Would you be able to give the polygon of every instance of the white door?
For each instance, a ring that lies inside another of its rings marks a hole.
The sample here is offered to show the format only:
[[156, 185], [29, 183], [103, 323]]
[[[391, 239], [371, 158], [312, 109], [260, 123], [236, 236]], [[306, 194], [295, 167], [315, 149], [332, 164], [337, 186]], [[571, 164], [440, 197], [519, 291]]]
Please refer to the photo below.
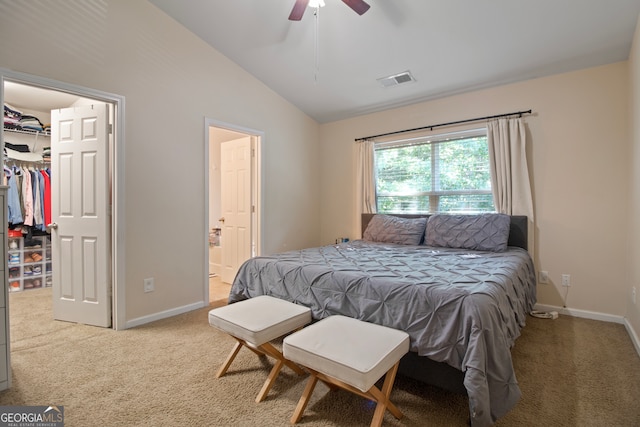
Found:
[[221, 193], [222, 231], [221, 235], [222, 263], [222, 281], [226, 283], [232, 282], [241, 264], [251, 256], [251, 155], [252, 149], [250, 136], [235, 140], [221, 143]]
[[108, 112], [106, 104], [87, 106], [52, 111], [52, 135], [51, 154], [52, 164], [51, 191], [52, 221], [53, 313], [55, 319], [105, 327], [111, 327], [111, 281], [109, 244], [110, 234], [108, 170]]

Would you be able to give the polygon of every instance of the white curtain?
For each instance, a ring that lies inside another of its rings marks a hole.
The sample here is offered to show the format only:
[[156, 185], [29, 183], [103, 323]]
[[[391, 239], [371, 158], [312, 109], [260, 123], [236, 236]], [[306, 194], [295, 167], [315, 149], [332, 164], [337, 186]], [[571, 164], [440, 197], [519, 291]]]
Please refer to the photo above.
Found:
[[357, 143], [357, 152], [358, 168], [356, 173], [357, 179], [357, 185], [358, 205], [360, 208], [360, 213], [376, 213], [376, 194], [375, 171], [374, 148], [374, 142], [366, 140]]
[[532, 222], [534, 214], [526, 155], [526, 133], [524, 124], [521, 118], [501, 119], [488, 122], [487, 133], [488, 138], [493, 196], [497, 212], [513, 215], [526, 215]]
[[524, 124], [521, 118], [513, 118], [511, 119], [501, 119], [488, 122], [487, 131], [489, 150], [492, 186], [494, 202], [497, 212], [513, 215], [527, 215], [529, 224], [528, 233], [529, 250], [533, 254], [534, 242], [534, 229], [533, 224], [534, 214], [531, 190], [526, 155], [526, 133]]

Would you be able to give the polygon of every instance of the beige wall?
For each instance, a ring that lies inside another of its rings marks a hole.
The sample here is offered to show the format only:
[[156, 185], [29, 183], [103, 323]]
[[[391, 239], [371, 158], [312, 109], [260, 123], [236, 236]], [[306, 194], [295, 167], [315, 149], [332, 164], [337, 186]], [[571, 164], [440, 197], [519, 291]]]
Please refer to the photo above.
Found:
[[640, 16], [639, 16], [629, 60], [630, 104], [631, 137], [632, 145], [632, 152], [630, 158], [632, 170], [630, 184], [630, 231], [629, 236], [630, 278], [626, 294], [631, 295], [631, 288], [636, 287], [636, 305], [632, 302], [631, 298], [626, 298], [626, 319], [636, 337], [637, 344], [640, 333]]
[[359, 237], [358, 211], [354, 204], [354, 138], [468, 118], [532, 109], [534, 114], [525, 118], [530, 136], [528, 149], [534, 201], [536, 234], [535, 261], [537, 268], [548, 270], [552, 284], [538, 285], [538, 303], [563, 307], [565, 297], [560, 283], [562, 273], [571, 274], [572, 286], [566, 299], [568, 308], [621, 317], [627, 312], [629, 262], [626, 243], [628, 232], [630, 155], [628, 109], [628, 63], [622, 62], [605, 66], [502, 86], [327, 124], [321, 126], [322, 173], [321, 236], [324, 243], [330, 243], [336, 236], [345, 235]]
[[[539, 303], [561, 306], [565, 297], [559, 283], [562, 272], [573, 275], [567, 302], [569, 308], [626, 317], [638, 332], [640, 328], [638, 309], [629, 303], [631, 285], [640, 286], [640, 166], [640, 116], [639, 37], [637, 31], [631, 61], [478, 91], [319, 126], [319, 125], [146, 1], [119, 0], [22, 3], [0, 0], [0, 67], [122, 95], [126, 100], [126, 192], [124, 196], [126, 227], [126, 320], [132, 320], [196, 303], [203, 298], [203, 274], [206, 270], [204, 176], [204, 117], [263, 132], [263, 253], [268, 253], [332, 242], [338, 236], [360, 237], [354, 200], [354, 138], [441, 122], [531, 108], [535, 114], [526, 118], [530, 133], [529, 158], [535, 203], [537, 236], [535, 259], [537, 268], [548, 270], [553, 284], [539, 286]], [[145, 295], [142, 290], [142, 278], [152, 276], [156, 278], [156, 291]]]
[[[17, 2], [0, 0], [0, 67], [124, 96], [126, 104], [125, 152], [126, 164], [125, 176], [126, 264], [126, 321], [200, 303], [204, 298], [207, 227], [205, 215], [204, 117], [263, 132], [263, 253], [318, 244], [319, 205], [318, 124], [148, 2], [127, 0], [43, 2]], [[155, 277], [156, 292], [143, 294], [143, 280], [147, 277]]]

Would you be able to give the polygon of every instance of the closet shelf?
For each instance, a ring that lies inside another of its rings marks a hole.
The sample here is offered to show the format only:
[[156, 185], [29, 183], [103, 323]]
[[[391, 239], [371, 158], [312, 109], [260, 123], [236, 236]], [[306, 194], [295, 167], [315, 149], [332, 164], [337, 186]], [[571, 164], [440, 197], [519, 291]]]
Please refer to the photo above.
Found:
[[[18, 145], [24, 145], [29, 148], [29, 152], [25, 152], [14, 150], [12, 145], [5, 139], [5, 144], [4, 151], [6, 160], [10, 160], [22, 162], [43, 163], [50, 163], [50, 157], [45, 159], [41, 153], [35, 153], [39, 137], [50, 138], [51, 136], [50, 132], [43, 132], [32, 130], [28, 130], [9, 128], [5, 126], [4, 129], [7, 132], [25, 136], [29, 138], [29, 142], [25, 144], [24, 140]], [[49, 139], [43, 140], [44, 144], [48, 144]]]
[[40, 136], [46, 137], [50, 137], [51, 136], [50, 132], [45, 132], [30, 130], [15, 129], [11, 128], [4, 127], [4, 130], [8, 132], [27, 135], [39, 137]]
[[50, 159], [45, 159], [41, 154], [29, 153], [23, 153], [12, 150], [6, 149], [5, 158], [6, 162], [17, 162], [22, 163], [24, 162], [41, 164], [46, 163], [50, 163]]

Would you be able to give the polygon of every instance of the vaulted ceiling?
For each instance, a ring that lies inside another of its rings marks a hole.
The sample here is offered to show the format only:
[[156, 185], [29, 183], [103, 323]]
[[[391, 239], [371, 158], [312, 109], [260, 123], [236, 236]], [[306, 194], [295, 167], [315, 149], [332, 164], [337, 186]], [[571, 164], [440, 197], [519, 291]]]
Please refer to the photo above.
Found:
[[[339, 0], [325, 0], [326, 4], [315, 16], [315, 9], [307, 8], [301, 22], [287, 20], [295, 0], [190, 0], [186, 2], [171, 0], [149, 0], [155, 5], [320, 123], [333, 121], [390, 108], [464, 92], [628, 59], [632, 38], [640, 12], [640, 0], [548, 0], [526, 1], [502, 0], [366, 0], [372, 7], [361, 17]], [[377, 79], [410, 71], [416, 82], [384, 87]]]

